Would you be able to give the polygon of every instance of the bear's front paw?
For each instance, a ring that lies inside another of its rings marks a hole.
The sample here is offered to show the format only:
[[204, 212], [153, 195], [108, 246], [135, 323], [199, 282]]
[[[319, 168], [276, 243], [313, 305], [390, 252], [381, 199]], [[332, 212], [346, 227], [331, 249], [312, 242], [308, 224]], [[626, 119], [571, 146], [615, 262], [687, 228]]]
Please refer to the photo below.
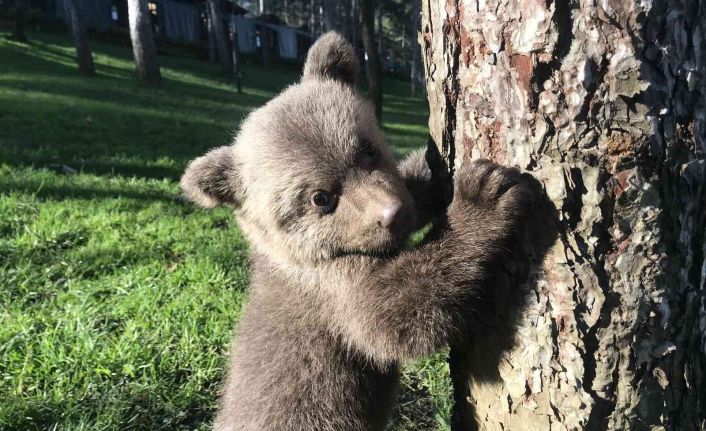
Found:
[[490, 224], [500, 224], [507, 228], [514, 226], [521, 216], [525, 214], [528, 209], [533, 198], [533, 194], [527, 180], [517, 169], [502, 166], [486, 160], [476, 160], [462, 165], [455, 173], [454, 196], [451, 212], [461, 212], [457, 215], [465, 218], [477, 216], [482, 220], [474, 220], [479, 227]]

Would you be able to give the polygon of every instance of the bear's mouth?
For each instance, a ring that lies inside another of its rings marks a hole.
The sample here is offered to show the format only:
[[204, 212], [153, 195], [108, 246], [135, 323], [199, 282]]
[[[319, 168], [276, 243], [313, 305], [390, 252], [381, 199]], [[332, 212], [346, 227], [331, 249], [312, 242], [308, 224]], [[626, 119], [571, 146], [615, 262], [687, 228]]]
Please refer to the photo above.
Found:
[[394, 248], [384, 249], [368, 250], [362, 249], [344, 250], [340, 250], [334, 254], [333, 258], [338, 258], [354, 256], [369, 257], [380, 259], [388, 259], [396, 257], [400, 251], [399, 246]]
[[375, 241], [365, 241], [361, 244], [342, 244], [338, 247], [334, 248], [333, 258], [350, 256], [369, 257], [377, 259], [388, 259], [397, 257], [404, 246], [406, 242], [407, 236], [397, 233], [384, 238], [379, 238]]

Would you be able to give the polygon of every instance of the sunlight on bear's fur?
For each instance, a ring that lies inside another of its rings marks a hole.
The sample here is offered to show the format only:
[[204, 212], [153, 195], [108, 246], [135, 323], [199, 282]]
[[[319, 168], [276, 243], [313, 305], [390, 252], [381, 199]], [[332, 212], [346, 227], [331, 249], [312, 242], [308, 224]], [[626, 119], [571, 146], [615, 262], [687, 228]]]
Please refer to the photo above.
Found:
[[[181, 180], [186, 197], [205, 207], [229, 204], [252, 247], [252, 278], [250, 294], [232, 346], [230, 367], [214, 429], [222, 431], [384, 430], [395, 400], [400, 366], [407, 361], [439, 351], [463, 326], [463, 311], [486, 276], [485, 268], [494, 261], [515, 229], [531, 196], [515, 171], [482, 160], [462, 165], [455, 173], [454, 197], [448, 209], [437, 204], [424, 152], [416, 152], [398, 165], [392, 158], [375, 119], [373, 106], [356, 91], [358, 64], [352, 47], [337, 33], [326, 33], [310, 48], [302, 80], [253, 113], [244, 122], [232, 146], [220, 147], [193, 161]], [[401, 248], [411, 232], [430, 222], [434, 225], [424, 241], [414, 249]]]

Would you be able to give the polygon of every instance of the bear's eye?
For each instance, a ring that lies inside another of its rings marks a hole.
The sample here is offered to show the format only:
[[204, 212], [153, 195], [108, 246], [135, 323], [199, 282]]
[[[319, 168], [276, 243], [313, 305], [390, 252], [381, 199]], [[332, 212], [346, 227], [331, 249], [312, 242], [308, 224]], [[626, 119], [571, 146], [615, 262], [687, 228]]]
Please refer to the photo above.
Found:
[[335, 203], [335, 197], [330, 193], [326, 191], [322, 190], [317, 190], [312, 193], [310, 200], [312, 205], [316, 207], [320, 211], [325, 213], [329, 213], [334, 209]]
[[375, 145], [371, 142], [366, 140], [362, 142], [359, 152], [363, 162], [367, 165], [373, 164], [377, 160], [378, 156], [378, 150]]

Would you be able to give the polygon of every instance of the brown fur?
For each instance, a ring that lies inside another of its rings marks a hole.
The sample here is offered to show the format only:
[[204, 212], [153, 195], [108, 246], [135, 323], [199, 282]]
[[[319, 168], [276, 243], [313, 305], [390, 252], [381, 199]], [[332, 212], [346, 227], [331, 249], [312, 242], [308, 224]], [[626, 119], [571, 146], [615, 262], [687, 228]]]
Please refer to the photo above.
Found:
[[[464, 165], [456, 174], [455, 195], [449, 209], [432, 206], [431, 176], [421, 151], [412, 155], [398, 167], [383, 142], [371, 105], [354, 90], [350, 77], [356, 61], [349, 46], [337, 35], [327, 34], [311, 48], [302, 82], [293, 86], [247, 117], [232, 146], [219, 148], [192, 162], [181, 181], [186, 195], [206, 208], [219, 203], [233, 204], [238, 222], [252, 245], [252, 276], [250, 296], [233, 342], [230, 368], [215, 428], [222, 431], [311, 430], [384, 430], [394, 400], [400, 364], [427, 355], [445, 346], [463, 324], [463, 308], [486, 275], [485, 267], [495, 259], [520, 219], [528, 194], [516, 171], [482, 161]], [[434, 231], [425, 243], [412, 251], [400, 249], [411, 229], [436, 219]], [[323, 214], [310, 203], [310, 195], [317, 189], [333, 191], [339, 197], [334, 212]], [[403, 203], [401, 221], [385, 229], [378, 224], [382, 209], [394, 199]], [[372, 162], [364, 151], [371, 146], [378, 151]]]
[[309, 50], [304, 68], [303, 79], [305, 81], [309, 79], [316, 80], [323, 78], [336, 80], [350, 85], [355, 86], [358, 80], [359, 72], [359, 65], [353, 47], [340, 35], [334, 32], [330, 32], [321, 36], [317, 41], [317, 49], [313, 50]]

